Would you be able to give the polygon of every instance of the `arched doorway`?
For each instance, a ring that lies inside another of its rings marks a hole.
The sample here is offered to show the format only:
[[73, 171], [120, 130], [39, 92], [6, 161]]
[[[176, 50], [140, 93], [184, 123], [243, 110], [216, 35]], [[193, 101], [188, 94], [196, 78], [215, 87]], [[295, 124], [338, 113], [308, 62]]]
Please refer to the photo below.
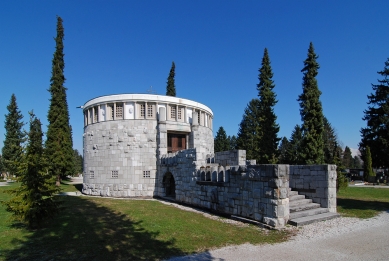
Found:
[[165, 189], [165, 196], [170, 197], [176, 198], [175, 197], [175, 183], [174, 176], [169, 172], [168, 172], [164, 175], [163, 180], [163, 186]]

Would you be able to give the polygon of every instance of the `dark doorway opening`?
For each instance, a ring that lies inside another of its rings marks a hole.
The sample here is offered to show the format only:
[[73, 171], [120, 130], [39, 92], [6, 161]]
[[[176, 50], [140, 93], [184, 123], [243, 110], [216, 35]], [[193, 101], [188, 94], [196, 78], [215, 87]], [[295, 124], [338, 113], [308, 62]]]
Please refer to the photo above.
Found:
[[163, 178], [163, 186], [165, 189], [165, 196], [167, 197], [171, 197], [175, 198], [175, 183], [174, 176], [169, 172], [165, 174]]
[[168, 139], [168, 153], [173, 153], [182, 150], [186, 149], [186, 134], [168, 133], [167, 137]]

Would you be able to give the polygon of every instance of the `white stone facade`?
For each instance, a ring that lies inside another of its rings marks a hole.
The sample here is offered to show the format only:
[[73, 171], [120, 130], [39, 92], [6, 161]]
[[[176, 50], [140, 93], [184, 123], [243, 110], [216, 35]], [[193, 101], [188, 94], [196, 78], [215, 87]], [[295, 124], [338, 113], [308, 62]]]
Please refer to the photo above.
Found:
[[89, 101], [83, 106], [84, 116], [84, 171], [83, 190], [84, 194], [114, 197], [154, 197], [157, 180], [157, 163], [161, 155], [183, 149], [197, 148], [198, 153], [204, 158], [208, 154], [213, 153], [213, 135], [212, 128], [213, 114], [210, 108], [202, 104], [189, 100], [167, 96], [143, 94], [123, 94], [98, 97]]

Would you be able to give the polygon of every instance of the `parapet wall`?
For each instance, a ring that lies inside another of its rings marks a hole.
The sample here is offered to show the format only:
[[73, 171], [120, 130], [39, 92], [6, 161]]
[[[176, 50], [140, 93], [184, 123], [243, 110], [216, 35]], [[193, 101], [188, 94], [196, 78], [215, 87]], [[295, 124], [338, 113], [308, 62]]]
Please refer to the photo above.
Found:
[[[196, 149], [191, 149], [178, 152], [174, 154], [163, 155], [159, 163], [158, 179], [162, 181], [165, 174], [170, 173], [174, 176], [175, 184], [175, 197], [176, 201], [208, 209], [230, 215], [234, 215], [258, 221], [273, 227], [284, 227], [289, 219], [289, 188], [301, 191], [316, 202], [320, 203], [322, 207], [329, 208], [331, 212], [336, 212], [336, 190], [332, 190], [336, 181], [336, 166], [332, 165], [308, 166], [270, 165], [230, 165], [228, 164], [246, 162], [243, 151], [232, 151], [215, 153], [214, 160], [196, 158]], [[157, 196], [165, 196], [165, 189], [163, 183], [158, 181]]]
[[308, 198], [312, 199], [312, 201], [321, 205], [321, 207], [328, 208], [330, 212], [336, 213], [336, 208], [337, 204], [336, 199], [336, 180], [337, 178], [336, 165], [294, 165], [290, 167], [290, 186], [293, 190], [297, 190], [300, 194], [304, 195]]

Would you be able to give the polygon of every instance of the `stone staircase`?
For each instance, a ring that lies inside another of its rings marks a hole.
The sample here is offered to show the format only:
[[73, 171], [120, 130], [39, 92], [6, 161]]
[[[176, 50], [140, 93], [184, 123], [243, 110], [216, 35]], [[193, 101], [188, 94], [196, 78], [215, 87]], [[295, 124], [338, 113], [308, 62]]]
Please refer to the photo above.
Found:
[[299, 195], [297, 191], [293, 191], [289, 188], [289, 200], [290, 218], [288, 223], [295, 226], [300, 226], [309, 224], [338, 217], [340, 215], [336, 213], [332, 213], [326, 208], [321, 208], [319, 203], [313, 203], [311, 199], [306, 199], [304, 195]]

